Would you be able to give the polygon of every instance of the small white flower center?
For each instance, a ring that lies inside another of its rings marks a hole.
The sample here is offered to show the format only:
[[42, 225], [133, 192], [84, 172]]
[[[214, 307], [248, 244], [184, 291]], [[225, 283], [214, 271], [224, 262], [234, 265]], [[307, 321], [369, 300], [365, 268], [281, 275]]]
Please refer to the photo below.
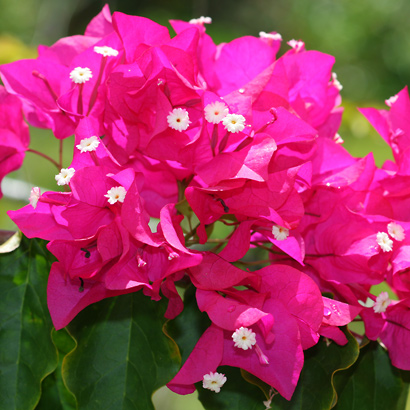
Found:
[[211, 24], [212, 22], [212, 18], [210, 17], [206, 17], [202, 16], [196, 19], [192, 19], [188, 22], [191, 24], [198, 24], [202, 25], [207, 24]]
[[66, 169], [61, 169], [60, 173], [56, 175], [55, 176], [55, 180], [57, 181], [57, 185], [61, 186], [64, 185], [68, 185], [75, 172], [75, 169], [73, 168], [70, 168]]
[[299, 40], [297, 40], [293, 39], [286, 43], [291, 47], [297, 52], [301, 51], [304, 47], [305, 45], [303, 41]]
[[211, 122], [209, 123], [217, 124], [221, 122], [226, 116], [229, 112], [228, 108], [224, 103], [219, 101], [215, 101], [215, 102], [209, 104], [204, 108], [205, 116], [206, 121]]
[[289, 229], [286, 228], [278, 225], [274, 225], [272, 228], [272, 234], [274, 235], [275, 239], [281, 241], [287, 239], [287, 238], [289, 235]]
[[240, 327], [239, 329], [235, 329], [237, 330], [232, 334], [232, 338], [234, 342], [234, 346], [240, 348], [244, 350], [251, 349], [256, 343], [256, 335], [251, 329], [244, 327]]
[[174, 108], [169, 114], [167, 117], [167, 121], [170, 128], [174, 129], [181, 132], [186, 130], [191, 122], [189, 119], [189, 114], [187, 110], [182, 108]]
[[383, 252], [388, 252], [392, 251], [393, 247], [393, 242], [385, 232], [378, 232], [377, 235], [377, 242]]
[[238, 114], [227, 114], [223, 119], [222, 121], [224, 126], [227, 131], [232, 133], [241, 132], [245, 127], [245, 119], [242, 115]]
[[91, 136], [91, 137], [80, 140], [80, 144], [76, 145], [76, 148], [80, 150], [82, 152], [80, 153], [95, 151], [97, 148], [100, 142], [96, 136]]
[[104, 57], [108, 57], [111, 56], [115, 57], [119, 54], [118, 50], [112, 48], [108, 46], [95, 46], [94, 48], [94, 52], [95, 52], [104, 56]]
[[259, 34], [260, 38], [263, 38], [274, 41], [282, 41], [282, 36], [278, 33], [277, 32], [267, 33], [263, 31], [262, 30]]
[[41, 191], [39, 187], [33, 187], [30, 194], [29, 201], [29, 202], [35, 210], [39, 199], [41, 195]]
[[374, 311], [377, 313], [381, 313], [385, 312], [387, 308], [391, 303], [392, 302], [387, 292], [383, 292], [379, 294], [379, 295], [376, 299], [376, 301], [373, 307]]
[[341, 134], [336, 133], [333, 139], [335, 143], [339, 144], [343, 144], [344, 142], [344, 141], [340, 135]]
[[343, 88], [343, 87], [340, 82], [339, 82], [337, 78], [337, 74], [333, 72], [332, 75], [332, 83], [340, 92]]
[[393, 95], [395, 96], [392, 96], [386, 100], [385, 99], [385, 104], [389, 107], [390, 107], [397, 101], [398, 97], [398, 95]]
[[219, 373], [215, 372], [210, 372], [209, 374], [205, 374], [203, 377], [203, 388], [208, 389], [217, 393], [219, 393], [221, 388], [227, 380], [227, 379], [224, 374]]
[[111, 204], [116, 204], [114, 203], [119, 202], [123, 203], [127, 192], [124, 187], [120, 186], [116, 187], [114, 187], [107, 191], [107, 195], [103, 195], [108, 198], [108, 202]]
[[394, 239], [398, 241], [403, 241], [405, 238], [404, 228], [399, 224], [395, 222], [392, 222], [387, 225], [388, 230], [388, 234]]
[[71, 71], [70, 75], [70, 79], [75, 83], [78, 84], [82, 84], [90, 80], [93, 76], [91, 70], [87, 67], [81, 68], [83, 67], [76, 67], [75, 69]]

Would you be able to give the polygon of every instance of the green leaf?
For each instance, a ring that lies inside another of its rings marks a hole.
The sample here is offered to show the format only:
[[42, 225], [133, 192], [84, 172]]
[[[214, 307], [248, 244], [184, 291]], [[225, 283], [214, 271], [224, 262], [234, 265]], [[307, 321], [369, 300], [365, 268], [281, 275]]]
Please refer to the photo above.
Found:
[[333, 342], [328, 342], [326, 338], [321, 338], [317, 344], [311, 348], [305, 351], [305, 363], [295, 391], [290, 402], [278, 395], [276, 395], [272, 401], [272, 409], [279, 410], [285, 409], [290, 410], [296, 409], [311, 410], [324, 410], [330, 409], [336, 398], [336, 394], [333, 385], [333, 379], [336, 372], [348, 368], [356, 361], [359, 354], [359, 349], [358, 344], [355, 339], [346, 328], [344, 333], [348, 339], [348, 343], [344, 346], [340, 346]]
[[5, 409], [33, 409], [39, 401], [41, 393], [41, 382], [49, 373], [53, 372], [57, 365], [57, 352], [51, 338], [52, 325], [47, 306], [46, 288], [48, 275], [53, 257], [47, 250], [44, 241], [34, 240], [23, 238], [19, 247], [11, 252], [0, 255], [0, 386], [1, 407]]
[[352, 367], [345, 371], [338, 374], [335, 379], [335, 383], [339, 398], [335, 409], [340, 410], [382, 410], [389, 409], [404, 410], [405, 406], [405, 401], [401, 400], [405, 395], [409, 385], [403, 381], [401, 375], [405, 373], [392, 366], [387, 352], [376, 342], [370, 342], [361, 349], [359, 359]]
[[71, 336], [76, 340], [77, 346], [63, 361], [63, 377], [69, 390], [75, 395], [79, 409], [96, 410], [111, 409], [136, 409], [140, 410], [153, 409], [151, 398], [154, 391], [168, 382], [177, 372], [180, 359], [177, 347], [162, 331], [167, 300], [152, 301], [140, 291], [135, 293], [107, 299], [86, 308], [73, 320], [67, 328]]
[[240, 369], [226, 366], [218, 366], [218, 372], [226, 375], [227, 381], [218, 393], [202, 388], [202, 383], [198, 383], [196, 385], [199, 395], [199, 399], [206, 410], [265, 410], [266, 408], [263, 402], [267, 399], [260, 389], [254, 385], [249, 383], [242, 377]]
[[54, 329], [52, 333], [53, 341], [58, 350], [58, 366], [56, 370], [45, 378], [42, 384], [42, 396], [36, 410], [47, 410], [51, 409], [56, 410], [75, 410], [77, 406], [75, 398], [68, 390], [63, 382], [62, 373], [62, 362], [66, 355], [75, 348], [76, 344], [65, 329], [57, 331]]

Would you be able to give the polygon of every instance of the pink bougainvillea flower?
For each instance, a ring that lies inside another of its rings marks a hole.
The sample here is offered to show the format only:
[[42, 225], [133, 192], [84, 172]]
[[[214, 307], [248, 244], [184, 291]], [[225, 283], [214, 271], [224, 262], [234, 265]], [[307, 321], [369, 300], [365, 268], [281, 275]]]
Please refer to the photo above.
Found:
[[[211, 371], [215, 371], [219, 365], [235, 366], [247, 370], [275, 388], [286, 398], [290, 399], [296, 384], [303, 361], [302, 348], [308, 348], [317, 343], [319, 337], [318, 332], [323, 319], [323, 303], [321, 294], [315, 283], [306, 275], [289, 266], [281, 265], [270, 266], [255, 272], [261, 279], [260, 293], [252, 291], [224, 290], [209, 277], [218, 274], [218, 265], [230, 265], [220, 259], [208, 256], [203, 262], [215, 260], [209, 267], [198, 266], [189, 270], [198, 283], [197, 298], [199, 310], [206, 311], [213, 324], [199, 340], [193, 351], [179, 372], [167, 386], [172, 390], [181, 394], [192, 393], [195, 388], [193, 384], [202, 379], [203, 375]], [[241, 330], [245, 332], [251, 343], [243, 347], [235, 341], [235, 334]], [[232, 270], [226, 271], [224, 285], [231, 286], [239, 279]], [[208, 289], [214, 289], [225, 294], [225, 298], [217, 292], [205, 289], [208, 283]]]
[[[76, 116], [86, 114], [92, 108], [97, 98], [97, 88], [103, 79], [104, 66], [100, 61], [106, 62], [107, 57], [100, 55], [93, 50], [94, 44], [118, 47], [122, 46], [117, 36], [112, 29], [108, 5], [103, 10], [90, 24], [84, 36], [75, 36], [62, 39], [50, 47], [39, 46], [39, 58], [30, 60], [22, 60], [4, 65], [0, 68], [0, 75], [8, 91], [19, 96], [23, 102], [23, 106], [28, 122], [34, 126], [52, 129], [55, 136], [61, 140], [73, 134], [78, 121]], [[82, 72], [89, 74], [80, 78], [87, 78], [87, 84], [77, 81]], [[108, 38], [98, 43], [103, 36]], [[76, 73], [80, 69], [84, 71]]]
[[374, 308], [370, 308], [364, 309], [361, 315], [364, 321], [366, 330], [366, 335], [369, 339], [374, 340], [379, 338], [386, 347], [393, 365], [404, 370], [410, 370], [410, 361], [408, 353], [410, 338], [410, 302], [408, 298], [396, 303], [396, 301], [389, 304], [379, 312], [376, 312]]
[[362, 307], [351, 305], [338, 301], [323, 297], [324, 306], [323, 321], [321, 326], [319, 329], [319, 334], [335, 341], [338, 345], [345, 345], [348, 341], [345, 335], [338, 327], [346, 325], [352, 321], [363, 309]]
[[[0, 86], [0, 183], [4, 176], [13, 171], [17, 170], [21, 165], [24, 159], [26, 150], [28, 149], [30, 139], [28, 127], [23, 119], [22, 105], [18, 98], [11, 94], [7, 93], [4, 87]], [[0, 189], [0, 198], [2, 197], [2, 193]]]

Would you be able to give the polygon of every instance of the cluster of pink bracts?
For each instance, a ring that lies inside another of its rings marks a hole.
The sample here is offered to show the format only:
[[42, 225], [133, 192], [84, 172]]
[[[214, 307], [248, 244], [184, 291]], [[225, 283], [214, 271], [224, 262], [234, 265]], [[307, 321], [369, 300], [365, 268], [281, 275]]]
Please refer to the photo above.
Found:
[[[348, 340], [339, 328], [361, 315], [369, 340], [380, 339], [388, 349], [394, 367], [410, 370], [410, 154], [410, 100], [406, 89], [385, 102], [390, 110], [361, 110], [393, 149], [395, 162], [387, 161], [381, 169], [376, 167], [372, 155], [355, 159], [343, 148], [337, 131], [341, 120], [340, 85], [332, 71], [334, 57], [315, 51], [306, 51], [303, 42], [291, 40], [289, 50], [276, 59], [282, 38], [276, 33], [260, 33], [260, 38], [248, 36], [217, 46], [205, 32], [206, 17], [187, 22], [171, 21], [177, 36], [171, 38], [167, 29], [145, 18], [110, 12], [107, 5], [90, 23], [84, 35], [63, 38], [51, 47], [39, 46], [39, 58], [3, 65], [0, 70], [5, 89], [0, 89], [0, 178], [21, 165], [30, 141], [24, 118], [33, 126], [51, 129], [58, 140], [75, 135], [73, 162], [55, 177], [57, 185], [66, 185], [66, 192], [42, 192], [34, 187], [27, 207], [8, 213], [26, 236], [49, 240], [48, 248], [56, 257], [48, 282], [48, 305], [56, 329], [64, 327], [87, 305], [111, 296], [142, 290], [149, 298], [169, 298], [166, 318], [175, 318], [184, 307], [174, 283], [189, 280], [196, 288], [197, 305], [213, 321], [168, 387], [181, 395], [195, 391], [194, 383], [202, 380], [204, 387], [218, 392], [227, 379], [217, 371], [218, 365], [240, 366], [275, 388], [284, 398], [291, 399], [304, 362], [304, 350], [316, 344], [321, 335], [343, 346]], [[252, 248], [263, 248], [269, 256], [270, 265], [253, 272], [233, 266]], [[218, 220], [234, 229], [213, 251], [203, 251], [199, 245], [209, 242], [209, 227]], [[399, 300], [390, 300], [386, 292], [374, 297], [369, 288], [386, 280]], [[156, 230], [149, 223], [151, 218], [160, 218]], [[322, 292], [332, 293], [333, 299], [322, 296]], [[187, 228], [186, 220], [197, 221]]]

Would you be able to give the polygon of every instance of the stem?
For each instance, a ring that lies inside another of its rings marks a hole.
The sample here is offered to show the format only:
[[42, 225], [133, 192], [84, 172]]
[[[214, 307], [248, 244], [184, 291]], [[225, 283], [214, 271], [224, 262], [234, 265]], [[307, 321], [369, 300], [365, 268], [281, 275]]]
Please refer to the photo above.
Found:
[[239, 222], [234, 222], [230, 223], [222, 219], [219, 219], [220, 222], [227, 226], [234, 226], [239, 225]]
[[79, 92], [77, 106], [77, 111], [79, 115], [83, 115], [83, 107], [82, 92], [84, 83], [80, 83], [82, 84], [78, 84]]
[[196, 244], [199, 242], [193, 241], [189, 241], [189, 239], [195, 235], [197, 229], [200, 225], [201, 224], [197, 224], [192, 230], [191, 223], [190, 219], [188, 219], [189, 223], [189, 224], [191, 231], [188, 233], [187, 234], [185, 238], [186, 244], [188, 244], [188, 242], [192, 242], [189, 244]]
[[60, 169], [62, 168], [63, 158], [63, 140], [60, 140], [59, 147], [59, 163]]
[[[208, 239], [206, 243], [204, 244], [213, 244], [211, 243], [221, 244], [221, 245], [228, 242], [230, 240], [227, 238], [223, 239]], [[199, 243], [195, 240], [187, 240], [186, 243], [186, 245], [192, 245], [197, 244]]]
[[104, 70], [106, 65], [107, 59], [107, 57], [102, 57], [101, 63], [100, 66], [99, 75], [96, 82], [93, 90], [91, 96], [87, 115], [89, 115], [95, 102], [97, 98], [99, 85], [101, 84], [101, 82]]
[[241, 264], [247, 266], [251, 266], [260, 265], [266, 263], [270, 263], [272, 262], [268, 259], [264, 259], [266, 260], [250, 261], [236, 261], [235, 263]]
[[31, 152], [40, 156], [48, 160], [49, 161], [60, 171], [61, 169], [60, 165], [57, 162], [47, 155], [36, 150], [32, 149], [28, 149], [27, 152]]

